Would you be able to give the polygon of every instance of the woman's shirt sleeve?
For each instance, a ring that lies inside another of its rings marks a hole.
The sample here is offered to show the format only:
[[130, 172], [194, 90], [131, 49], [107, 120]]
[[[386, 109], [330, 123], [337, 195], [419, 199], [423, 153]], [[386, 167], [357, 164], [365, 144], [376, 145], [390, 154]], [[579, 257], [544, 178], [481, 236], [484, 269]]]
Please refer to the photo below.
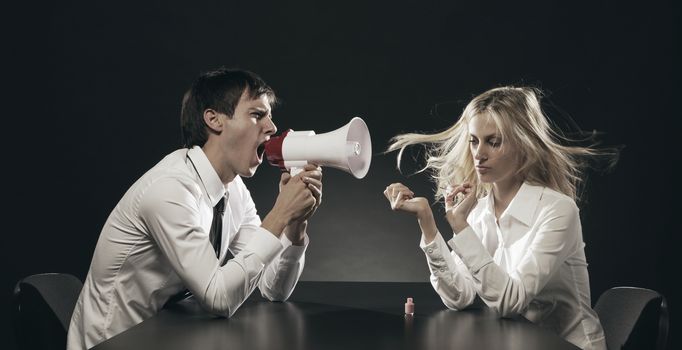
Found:
[[469, 306], [473, 303], [476, 296], [473, 279], [467, 268], [459, 257], [449, 250], [448, 246], [439, 232], [431, 243], [425, 244], [423, 234], [420, 245], [426, 256], [428, 265], [430, 272], [430, 281], [433, 287], [447, 307], [454, 310], [460, 310]]

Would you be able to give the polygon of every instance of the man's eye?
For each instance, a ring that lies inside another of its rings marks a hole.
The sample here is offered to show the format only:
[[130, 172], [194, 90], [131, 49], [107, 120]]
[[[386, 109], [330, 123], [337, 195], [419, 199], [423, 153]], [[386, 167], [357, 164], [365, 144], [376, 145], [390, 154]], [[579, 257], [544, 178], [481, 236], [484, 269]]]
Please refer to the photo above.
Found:
[[253, 112], [255, 113], [250, 114], [254, 117], [258, 119], [262, 119], [264, 116], [264, 114], [262, 113]]

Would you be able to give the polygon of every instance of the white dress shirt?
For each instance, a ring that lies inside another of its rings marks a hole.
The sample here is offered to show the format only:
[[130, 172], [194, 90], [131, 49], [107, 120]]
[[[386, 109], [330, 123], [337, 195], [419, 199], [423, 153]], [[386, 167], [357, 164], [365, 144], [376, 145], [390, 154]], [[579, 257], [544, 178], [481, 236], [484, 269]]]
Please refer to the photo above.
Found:
[[[170, 297], [187, 288], [204, 309], [229, 318], [258, 285], [263, 296], [271, 300], [285, 300], [290, 296], [303, 269], [305, 252], [308, 242], [307, 234], [304, 246], [293, 246], [283, 233], [280, 239], [261, 227], [261, 222], [249, 192], [238, 175], [225, 187], [201, 148], [196, 146], [192, 150], [180, 149], [168, 155], [133, 184], [113, 210], [102, 229], [84, 285], [73, 313], [68, 333], [67, 348], [71, 350], [89, 348], [133, 326], [154, 315]], [[219, 261], [208, 237], [213, 215], [213, 208], [224, 195], [226, 200], [222, 231], [222, 247]], [[229, 249], [235, 257], [223, 266], [219, 264]]]
[[431, 274], [430, 278], [432, 285], [448, 308], [460, 310], [473, 304], [477, 297], [503, 317], [521, 315], [542, 327], [549, 328], [571, 343], [583, 349], [606, 349], [603, 331], [596, 314], [591, 307], [589, 280], [578, 207], [571, 198], [548, 188], [524, 183], [499, 219], [499, 226], [496, 221], [492, 194], [480, 199], [468, 217], [469, 227], [456, 234], [448, 243], [453, 248], [451, 253], [440, 232], [430, 244], [425, 244], [423, 236], [420, 245], [426, 255]]

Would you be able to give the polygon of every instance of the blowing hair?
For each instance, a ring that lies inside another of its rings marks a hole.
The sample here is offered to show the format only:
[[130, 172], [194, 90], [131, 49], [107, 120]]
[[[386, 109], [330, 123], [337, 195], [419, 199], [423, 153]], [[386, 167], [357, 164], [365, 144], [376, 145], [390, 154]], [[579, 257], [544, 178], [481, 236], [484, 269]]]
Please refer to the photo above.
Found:
[[269, 86], [258, 76], [250, 71], [235, 69], [220, 68], [202, 74], [195, 80], [190, 88], [183, 96], [181, 112], [181, 135], [183, 147], [190, 148], [195, 145], [203, 146], [208, 138], [208, 132], [203, 116], [205, 109], [211, 109], [224, 114], [231, 118], [242, 95], [246, 90], [247, 98], [254, 99], [266, 94], [272, 106], [276, 105], [276, 97], [273, 89]]
[[521, 164], [516, 174], [532, 185], [542, 185], [562, 193], [578, 201], [578, 193], [587, 165], [587, 158], [604, 154], [591, 146], [587, 147], [571, 145], [574, 141], [564, 136], [560, 130], [551, 126], [540, 105], [541, 92], [536, 88], [507, 86], [491, 89], [477, 96], [470, 101], [455, 124], [446, 130], [433, 134], [408, 133], [396, 136], [391, 139], [387, 152], [398, 150], [397, 165], [399, 170], [402, 156], [405, 148], [411, 145], [423, 145], [426, 150], [426, 166], [417, 172], [429, 170], [437, 188], [435, 196], [437, 200], [443, 198], [447, 185], [467, 183], [479, 185], [477, 196], [480, 198], [491, 190], [491, 184], [479, 184], [471, 151], [469, 147], [469, 137], [468, 122], [479, 116], [490, 116], [501, 136], [503, 148], [505, 143], [512, 145], [520, 154]]

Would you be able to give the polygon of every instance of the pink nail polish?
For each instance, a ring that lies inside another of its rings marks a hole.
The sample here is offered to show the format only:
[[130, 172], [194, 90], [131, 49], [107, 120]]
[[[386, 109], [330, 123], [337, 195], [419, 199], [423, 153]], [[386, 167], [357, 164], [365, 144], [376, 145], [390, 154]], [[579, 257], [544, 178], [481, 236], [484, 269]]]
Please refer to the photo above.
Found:
[[405, 314], [413, 315], [414, 313], [414, 307], [413, 298], [407, 298], [407, 301], [404, 306], [405, 312]]

